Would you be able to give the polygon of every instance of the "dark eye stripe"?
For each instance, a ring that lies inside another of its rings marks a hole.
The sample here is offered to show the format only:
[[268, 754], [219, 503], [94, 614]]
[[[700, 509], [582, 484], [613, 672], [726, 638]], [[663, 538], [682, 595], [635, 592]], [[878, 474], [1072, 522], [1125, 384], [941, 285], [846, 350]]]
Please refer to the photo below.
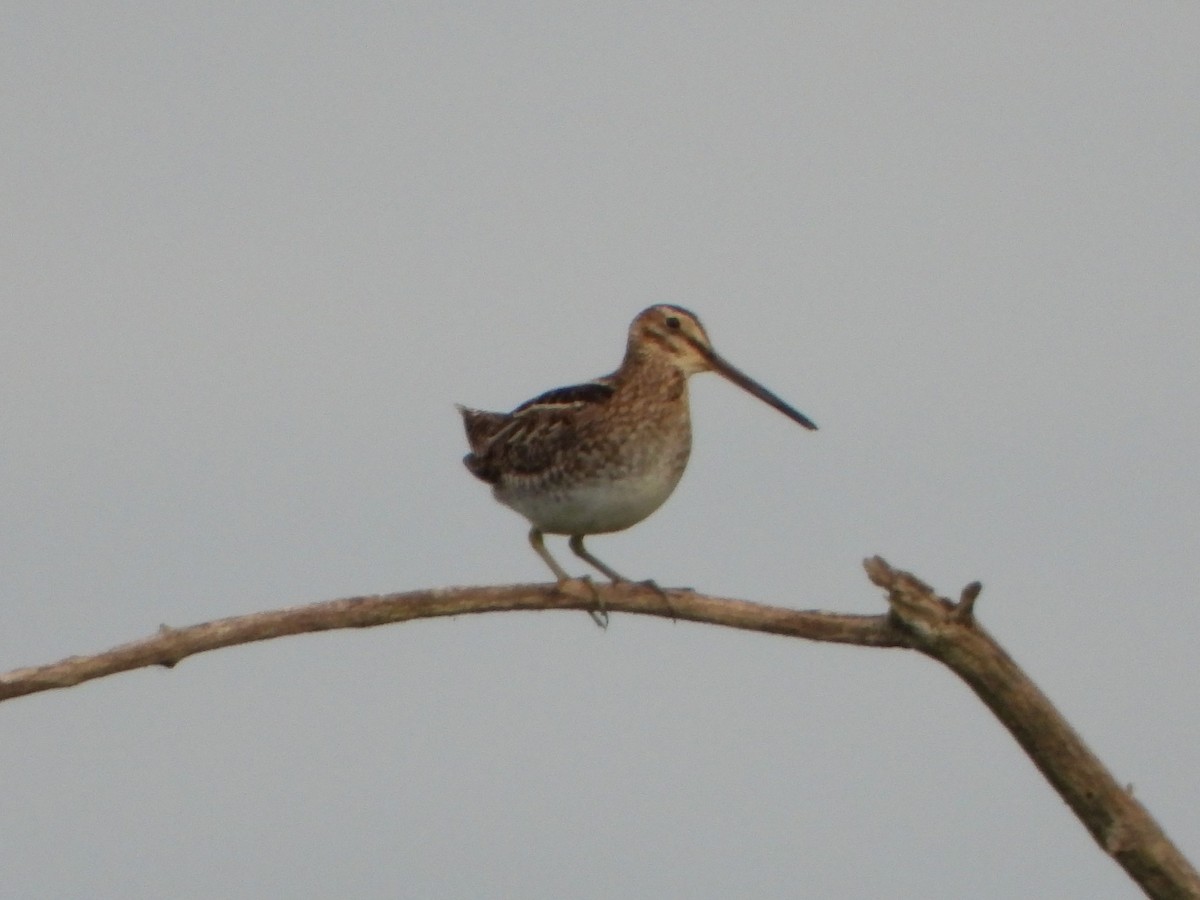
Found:
[[678, 329], [682, 326], [679, 318], [674, 316], [669, 316], [664, 320], [667, 326], [672, 329]]
[[647, 331], [644, 336], [648, 343], [653, 343], [669, 353], [673, 352], [674, 348], [667, 337], [660, 333], [653, 331]]

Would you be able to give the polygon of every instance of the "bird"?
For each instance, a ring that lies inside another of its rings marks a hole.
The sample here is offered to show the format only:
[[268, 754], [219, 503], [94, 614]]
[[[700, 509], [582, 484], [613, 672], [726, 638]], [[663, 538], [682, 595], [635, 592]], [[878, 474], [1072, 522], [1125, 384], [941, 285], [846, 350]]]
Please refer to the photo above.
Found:
[[[546, 549], [545, 534], [566, 535], [570, 551], [615, 583], [629, 581], [590, 552], [583, 538], [626, 530], [654, 513], [674, 491], [689, 461], [692, 439], [687, 381], [693, 374], [714, 371], [807, 429], [817, 430], [815, 423], [718, 354], [698, 316], [680, 306], [659, 303], [640, 312], [629, 327], [624, 358], [615, 372], [580, 384], [548, 390], [505, 414], [459, 406], [470, 450], [462, 461], [473, 476], [490, 485], [495, 499], [529, 521], [528, 542], [561, 584], [574, 580]], [[597, 625], [607, 626], [607, 614], [593, 588], [600, 610], [589, 610]]]

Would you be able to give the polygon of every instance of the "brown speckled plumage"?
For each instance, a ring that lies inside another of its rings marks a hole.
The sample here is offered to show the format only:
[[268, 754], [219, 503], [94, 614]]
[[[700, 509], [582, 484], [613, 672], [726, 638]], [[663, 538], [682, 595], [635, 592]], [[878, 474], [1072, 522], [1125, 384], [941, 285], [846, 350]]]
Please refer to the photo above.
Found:
[[691, 312], [675, 306], [661, 305], [646, 309], [631, 323], [624, 361], [614, 373], [587, 383], [548, 391], [505, 414], [460, 407], [471, 452], [463, 461], [475, 476], [492, 485], [495, 497], [531, 521], [530, 542], [561, 581], [569, 578], [544, 548], [542, 533], [570, 534], [572, 551], [616, 581], [621, 577], [583, 549], [583, 536], [624, 530], [649, 515], [668, 498], [685, 469], [692, 445], [686, 378], [701, 371], [716, 371], [806, 427], [816, 428], [808, 419], [729, 364], [714, 351], [701, 324]]

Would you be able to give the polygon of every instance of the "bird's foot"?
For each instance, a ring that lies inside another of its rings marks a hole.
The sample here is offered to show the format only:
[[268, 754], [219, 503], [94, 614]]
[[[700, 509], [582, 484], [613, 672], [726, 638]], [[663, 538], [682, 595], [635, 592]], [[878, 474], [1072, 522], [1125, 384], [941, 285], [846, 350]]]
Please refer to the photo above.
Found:
[[639, 585], [650, 589], [657, 593], [662, 599], [669, 615], [674, 622], [677, 619], [676, 612], [666, 591], [658, 585], [656, 581], [652, 579], [648, 579], [638, 582]]
[[585, 575], [583, 579], [591, 591], [593, 599], [595, 603], [595, 607], [587, 610], [596, 625], [603, 630], [607, 629], [609, 622], [609, 615], [606, 604], [590, 577]]
[[592, 602], [592, 608], [586, 609], [589, 615], [598, 627], [602, 629], [607, 629], [609, 621], [607, 606], [590, 576], [584, 575], [577, 578], [559, 579], [558, 588], [560, 592], [568, 596], [584, 599], [584, 595], [577, 592], [574, 588], [578, 585], [582, 585], [586, 591], [586, 598]]

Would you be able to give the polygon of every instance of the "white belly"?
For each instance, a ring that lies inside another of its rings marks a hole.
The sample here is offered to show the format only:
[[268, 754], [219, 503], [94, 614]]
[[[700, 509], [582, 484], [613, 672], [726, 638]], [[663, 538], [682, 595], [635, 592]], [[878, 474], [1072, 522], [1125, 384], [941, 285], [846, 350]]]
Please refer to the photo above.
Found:
[[494, 493], [498, 500], [521, 514], [540, 530], [553, 534], [580, 535], [600, 534], [624, 530], [646, 518], [663, 504], [677, 485], [683, 471], [682, 467], [660, 465], [641, 473], [612, 480], [598, 480], [587, 483], [548, 489], [544, 485], [538, 489], [526, 491], [515, 485], [496, 486]]

